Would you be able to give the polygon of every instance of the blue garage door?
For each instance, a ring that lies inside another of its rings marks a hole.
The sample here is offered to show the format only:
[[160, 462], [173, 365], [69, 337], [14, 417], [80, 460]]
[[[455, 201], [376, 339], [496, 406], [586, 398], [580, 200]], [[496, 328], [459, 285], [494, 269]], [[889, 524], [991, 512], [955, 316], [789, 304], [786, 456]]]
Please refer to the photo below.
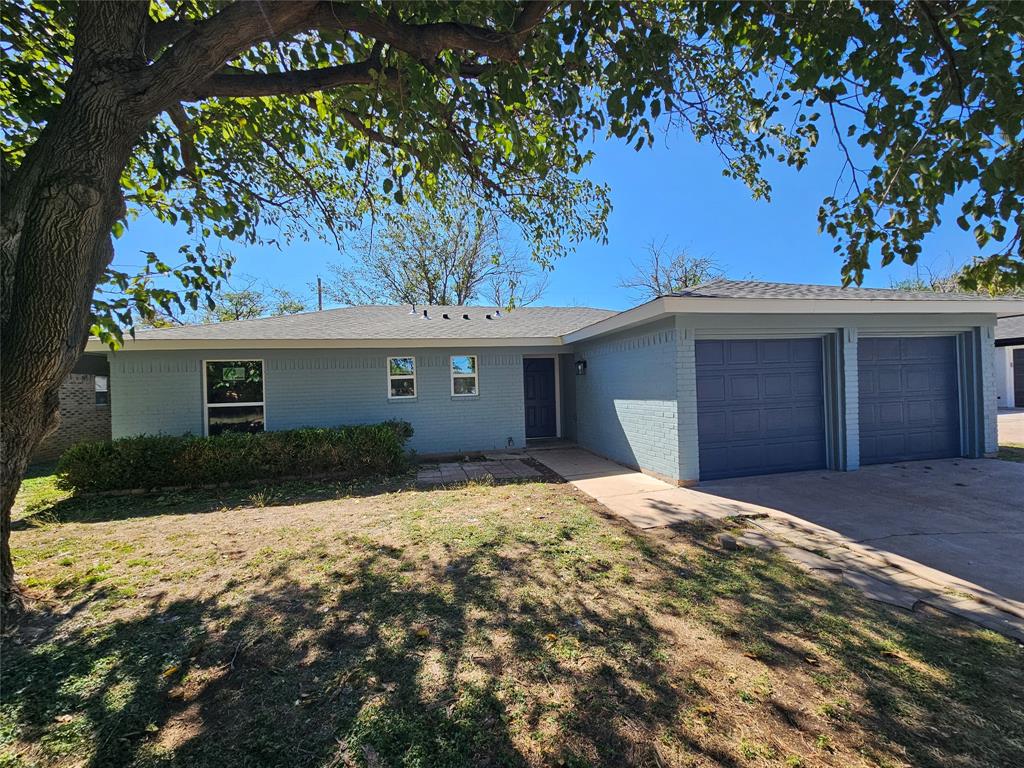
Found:
[[927, 338], [861, 338], [858, 347], [858, 357], [861, 464], [870, 464], [910, 460], [961, 456], [956, 342], [954, 337]]
[[700, 474], [701, 480], [821, 468], [825, 466], [825, 433], [822, 346], [821, 339], [775, 339], [767, 340], [696, 341], [698, 427]]

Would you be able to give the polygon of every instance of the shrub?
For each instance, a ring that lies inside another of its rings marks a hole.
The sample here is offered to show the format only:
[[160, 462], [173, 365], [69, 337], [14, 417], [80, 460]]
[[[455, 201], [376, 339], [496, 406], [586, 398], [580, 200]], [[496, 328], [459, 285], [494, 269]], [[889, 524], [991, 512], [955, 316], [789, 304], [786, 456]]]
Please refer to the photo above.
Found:
[[59, 486], [66, 490], [90, 492], [171, 486], [192, 486], [228, 482], [261, 481], [293, 476], [335, 475], [343, 478], [366, 477], [393, 474], [406, 469], [407, 457], [404, 447], [413, 434], [411, 424], [399, 421], [389, 421], [381, 424], [320, 428], [309, 428], [252, 434], [226, 433], [213, 437], [147, 435], [107, 441], [80, 443], [65, 451], [58, 464]]

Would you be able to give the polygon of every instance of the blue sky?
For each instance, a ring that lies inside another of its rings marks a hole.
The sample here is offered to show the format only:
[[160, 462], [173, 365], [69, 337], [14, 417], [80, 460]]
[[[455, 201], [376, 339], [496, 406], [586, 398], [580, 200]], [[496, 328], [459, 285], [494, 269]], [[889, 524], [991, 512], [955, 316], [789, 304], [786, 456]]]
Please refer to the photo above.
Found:
[[[821, 199], [832, 192], [842, 159], [826, 137], [801, 172], [779, 164], [765, 167], [774, 190], [772, 202], [753, 201], [746, 187], [721, 175], [721, 161], [711, 146], [698, 144], [684, 134], [660, 139], [654, 148], [637, 152], [615, 139], [595, 144], [596, 158], [590, 167], [590, 178], [610, 183], [613, 204], [607, 245], [585, 241], [571, 255], [556, 262], [540, 305], [576, 304], [621, 309], [632, 305], [630, 293], [616, 284], [631, 271], [630, 260], [643, 258], [645, 245], [653, 239], [716, 259], [730, 277], [780, 281], [838, 284], [841, 260], [832, 253], [833, 240], [818, 233], [816, 215]], [[335, 247], [314, 239], [309, 243], [297, 242], [283, 249], [226, 244], [238, 259], [234, 272], [306, 295], [317, 274], [327, 275], [327, 263], [345, 260]], [[139, 250], [154, 250], [167, 257], [188, 238], [183, 231], [144, 217], [130, 224], [128, 232], [115, 243], [116, 265], [140, 264]], [[920, 266], [943, 272], [967, 262], [977, 251], [972, 235], [957, 228], [952, 207], [940, 227], [926, 240]], [[864, 285], [887, 288], [891, 281], [914, 274], [914, 269], [897, 263], [883, 269], [877, 266], [866, 274]]]

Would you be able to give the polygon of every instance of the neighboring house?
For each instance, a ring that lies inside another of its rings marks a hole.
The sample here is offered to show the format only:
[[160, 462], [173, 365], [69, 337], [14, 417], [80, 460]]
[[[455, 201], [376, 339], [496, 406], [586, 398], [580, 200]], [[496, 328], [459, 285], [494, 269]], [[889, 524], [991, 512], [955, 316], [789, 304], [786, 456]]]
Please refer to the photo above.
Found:
[[66, 378], [59, 389], [59, 421], [57, 429], [43, 440], [33, 456], [33, 461], [42, 462], [55, 460], [71, 445], [84, 441], [107, 440], [111, 439], [111, 412], [109, 394], [109, 365], [106, 355], [98, 353], [87, 353], [82, 355], [70, 374]]
[[996, 366], [996, 389], [998, 406], [1002, 408], [1024, 408], [1024, 313], [1015, 316], [1000, 318], [996, 330], [995, 352]]
[[416, 428], [411, 447], [426, 455], [523, 447], [531, 439], [562, 437], [619, 462], [683, 484], [711, 478], [819, 468], [851, 470], [862, 464], [956, 456], [977, 457], [996, 450], [994, 331], [998, 316], [1024, 314], [1024, 301], [961, 295], [716, 280], [680, 294], [659, 298], [621, 313], [583, 308], [523, 308], [505, 312], [479, 307], [355, 307], [264, 319], [144, 331], [110, 358], [114, 437], [143, 433], [199, 434], [406, 419]]

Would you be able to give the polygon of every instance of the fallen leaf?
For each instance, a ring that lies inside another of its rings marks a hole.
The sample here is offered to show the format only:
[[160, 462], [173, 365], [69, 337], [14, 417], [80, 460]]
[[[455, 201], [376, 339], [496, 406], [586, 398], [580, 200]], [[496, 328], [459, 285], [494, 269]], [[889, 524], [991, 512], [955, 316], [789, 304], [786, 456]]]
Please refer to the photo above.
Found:
[[162, 674], [163, 678], [168, 678], [174, 674], [179, 670], [179, 666], [173, 665], [164, 670]]

